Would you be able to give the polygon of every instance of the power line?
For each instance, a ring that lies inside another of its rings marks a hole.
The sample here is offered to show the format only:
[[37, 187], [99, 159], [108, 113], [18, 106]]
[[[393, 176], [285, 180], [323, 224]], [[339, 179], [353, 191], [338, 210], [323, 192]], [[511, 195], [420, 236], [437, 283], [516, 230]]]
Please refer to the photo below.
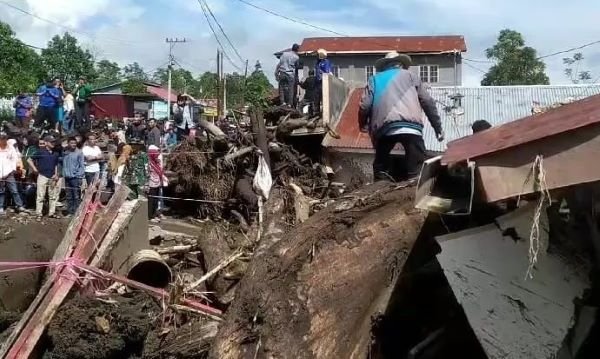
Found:
[[496, 62], [489, 60], [483, 60], [473, 59], [462, 57], [462, 60], [468, 61], [476, 63], [479, 63], [492, 64]]
[[210, 21], [208, 14], [205, 8], [202, 3], [200, 3], [202, 10], [210, 29], [214, 36], [214, 37], [222, 51], [224, 55], [231, 64], [233, 66], [239, 71], [243, 70], [238, 66], [235, 63], [227, 53], [223, 45], [218, 37], [216, 32], [211, 22]]
[[[43, 48], [28, 44], [19, 39], [15, 38], [13, 38], [14, 40], [22, 45], [30, 48], [39, 50], [43, 50]], [[0, 41], [1, 40], [9, 41], [11, 39], [8, 39], [0, 37]]]
[[[316, 25], [307, 22], [303, 20], [297, 19], [292, 18], [287, 16], [254, 4], [246, 0], [236, 0], [248, 6], [275, 16], [295, 23], [300, 24], [319, 30], [343, 37], [352, 37], [351, 35], [343, 33]], [[383, 49], [387, 50], [391, 50], [389, 44], [378, 40], [371, 39], [366, 42], [378, 45]], [[449, 53], [460, 51], [457, 49], [447, 52]]]
[[[41, 17], [38, 15], [13, 5], [3, 0], [0, 0], [0, 4], [2, 4], [6, 6], [22, 13], [30, 16], [42, 21], [53, 25], [67, 30], [71, 32], [89, 37], [93, 39], [98, 40], [96, 36], [92, 34], [72, 28], [48, 19]], [[139, 44], [120, 40], [121, 39], [102, 37], [109, 41], [117, 42], [128, 45], [137, 45]]]
[[466, 61], [465, 65], [474, 69], [484, 74], [488, 73], [487, 72], [477, 67], [472, 65], [467, 62]]
[[340, 36], [344, 37], [348, 37], [349, 35], [337, 32], [333, 30], [328, 29], [306, 22], [302, 20], [292, 18], [276, 12], [259, 6], [249, 2], [245, 0], [237, 0], [246, 5], [262, 11], [281, 18], [316, 29], [334, 34]]
[[236, 47], [233, 44], [229, 37], [226, 33], [221, 25], [210, 8], [206, 0], [198, 0], [201, 6], [203, 3], [210, 15], [219, 28], [221, 32], [231, 47], [234, 51], [241, 62], [244, 62], [245, 60], [240, 54]]
[[562, 54], [567, 53], [585, 48], [591, 46], [598, 44], [600, 44], [600, 40], [597, 40], [592, 42], [584, 44], [580, 46], [575, 47], [565, 50], [559, 51], [545, 55], [539, 57], [536, 59], [542, 59]]

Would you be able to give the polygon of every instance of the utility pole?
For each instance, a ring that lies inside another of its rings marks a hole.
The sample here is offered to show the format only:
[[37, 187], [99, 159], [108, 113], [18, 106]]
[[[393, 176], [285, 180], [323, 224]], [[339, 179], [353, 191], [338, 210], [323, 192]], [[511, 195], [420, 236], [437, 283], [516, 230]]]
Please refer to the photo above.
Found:
[[167, 105], [168, 109], [167, 116], [167, 121], [170, 121], [171, 117], [171, 102], [172, 80], [172, 70], [174, 63], [173, 49], [176, 43], [185, 43], [187, 42], [185, 38], [181, 39], [177, 38], [166, 38], [166, 42], [169, 46], [169, 53], [168, 76], [168, 86]]
[[222, 93], [221, 88], [222, 84], [221, 79], [221, 53], [219, 49], [217, 49], [217, 118], [220, 118], [221, 114], [222, 97], [221, 96]]

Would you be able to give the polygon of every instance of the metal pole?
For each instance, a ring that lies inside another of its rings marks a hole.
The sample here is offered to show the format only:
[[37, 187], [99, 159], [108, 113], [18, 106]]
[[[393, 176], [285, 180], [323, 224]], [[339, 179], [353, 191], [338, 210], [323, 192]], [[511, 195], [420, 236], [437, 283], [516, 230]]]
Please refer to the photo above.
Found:
[[187, 42], [185, 38], [181, 39], [175, 38], [167, 38], [165, 43], [169, 44], [169, 54], [168, 77], [168, 83], [167, 106], [168, 109], [167, 114], [167, 121], [171, 121], [171, 110], [172, 112], [171, 103], [172, 81], [172, 68], [174, 64], [173, 47], [174, 49], [175, 44], [179, 43], [183, 43]]

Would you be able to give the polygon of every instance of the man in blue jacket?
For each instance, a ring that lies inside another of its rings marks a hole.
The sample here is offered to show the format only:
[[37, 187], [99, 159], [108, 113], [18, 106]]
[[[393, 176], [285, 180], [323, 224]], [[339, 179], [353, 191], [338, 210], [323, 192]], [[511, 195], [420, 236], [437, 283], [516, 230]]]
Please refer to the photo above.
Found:
[[55, 128], [57, 121], [57, 111], [59, 100], [61, 97], [59, 90], [54, 85], [53, 81], [49, 81], [48, 83], [39, 87], [36, 93], [39, 99], [39, 104], [37, 110], [37, 119], [36, 123], [37, 127], [43, 127], [50, 130]]
[[444, 137], [440, 118], [434, 101], [421, 84], [420, 80], [407, 70], [410, 65], [410, 58], [405, 55], [401, 55], [396, 52], [391, 52], [384, 58], [377, 61], [375, 65], [377, 72], [368, 82], [361, 100], [359, 111], [359, 125], [362, 132], [369, 132], [375, 152], [373, 167], [375, 180], [391, 179], [389, 172], [390, 153], [397, 143], [401, 143], [405, 152], [405, 161], [409, 179], [417, 177], [426, 157], [423, 136], [423, 112], [425, 113], [436, 134], [438, 141], [443, 141]]

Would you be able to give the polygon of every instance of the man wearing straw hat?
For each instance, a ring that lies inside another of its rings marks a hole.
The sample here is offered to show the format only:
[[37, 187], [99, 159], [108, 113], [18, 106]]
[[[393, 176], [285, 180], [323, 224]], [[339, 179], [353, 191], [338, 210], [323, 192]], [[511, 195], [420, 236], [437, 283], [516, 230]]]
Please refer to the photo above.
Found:
[[422, 135], [423, 131], [423, 111], [427, 117], [436, 134], [438, 141], [443, 141], [444, 136], [439, 115], [434, 101], [422, 86], [420, 80], [414, 77], [408, 70], [411, 64], [410, 56], [400, 54], [394, 51], [389, 53], [382, 59], [378, 60], [375, 64], [377, 72], [368, 82], [361, 100], [359, 111], [359, 125], [362, 132], [368, 132], [375, 150], [375, 158], [373, 166], [375, 180], [391, 179], [389, 172], [390, 153], [397, 143], [401, 143], [405, 152], [405, 161], [409, 179], [417, 177], [425, 159], [425, 146]]

